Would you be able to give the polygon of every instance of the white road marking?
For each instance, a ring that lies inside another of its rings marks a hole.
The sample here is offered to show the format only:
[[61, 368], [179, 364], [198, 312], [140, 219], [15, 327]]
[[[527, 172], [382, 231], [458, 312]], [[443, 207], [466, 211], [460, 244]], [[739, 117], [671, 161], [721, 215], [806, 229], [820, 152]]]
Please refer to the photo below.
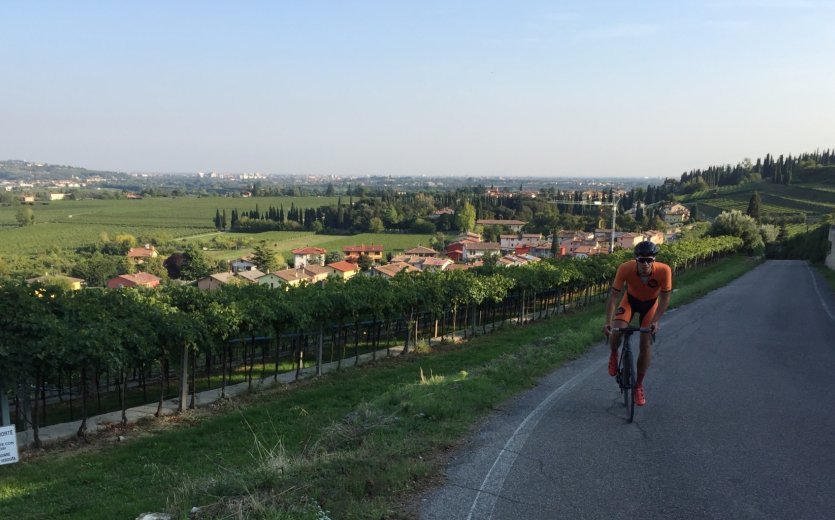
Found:
[[[570, 390], [598, 369], [602, 363], [594, 363], [587, 368], [557, 388], [544, 399], [540, 403], [520, 424], [500, 451], [482, 483], [470, 509], [467, 520], [475, 518], [491, 518], [499, 494], [503, 488], [504, 482], [512, 467], [518, 454], [524, 446], [530, 433], [536, 426], [543, 416], [546, 410], [563, 394]], [[474, 516], [478, 507], [483, 511], [489, 508], [489, 515], [481, 514]]]

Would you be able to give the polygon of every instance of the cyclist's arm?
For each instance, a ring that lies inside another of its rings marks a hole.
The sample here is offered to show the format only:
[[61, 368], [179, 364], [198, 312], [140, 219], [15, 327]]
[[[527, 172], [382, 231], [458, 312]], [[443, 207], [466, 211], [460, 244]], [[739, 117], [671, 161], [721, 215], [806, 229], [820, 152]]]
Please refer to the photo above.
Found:
[[614, 316], [615, 309], [621, 297], [622, 291], [618, 289], [613, 286], [610, 291], [610, 296], [607, 303], [606, 310], [606, 319], [604, 325], [604, 329], [610, 332]]
[[664, 314], [668, 307], [670, 302], [672, 292], [670, 291], [668, 292], [660, 292], [658, 299], [658, 306], [656, 310], [654, 318], [651, 327], [658, 330], [658, 323], [662, 315]]
[[620, 265], [616, 272], [616, 274], [611, 287], [609, 301], [608, 299], [606, 310], [606, 320], [603, 327], [604, 333], [608, 336], [611, 331], [612, 324], [616, 307], [623, 292], [626, 288], [625, 281], [627, 270], [626, 263]]

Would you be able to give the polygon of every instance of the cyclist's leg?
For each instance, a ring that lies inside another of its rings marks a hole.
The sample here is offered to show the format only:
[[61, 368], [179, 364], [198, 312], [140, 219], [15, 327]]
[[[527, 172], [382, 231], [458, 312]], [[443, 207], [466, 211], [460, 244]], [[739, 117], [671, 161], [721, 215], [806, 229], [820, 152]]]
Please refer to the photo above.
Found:
[[[625, 294], [623, 298], [616, 310], [612, 325], [615, 328], [622, 328], [627, 326], [632, 317], [632, 310], [628, 299]], [[622, 333], [618, 331], [612, 331], [609, 337], [610, 355], [608, 371], [610, 376], [615, 376], [617, 372], [617, 358], [619, 346], [621, 342]]]
[[[651, 334], [642, 332], [640, 335], [640, 353], [637, 362], [637, 386], [642, 388], [644, 378], [651, 362], [651, 354], [652, 338]], [[658, 304], [657, 299], [646, 312], [641, 313], [641, 317], [640, 326], [647, 329], [653, 321]]]

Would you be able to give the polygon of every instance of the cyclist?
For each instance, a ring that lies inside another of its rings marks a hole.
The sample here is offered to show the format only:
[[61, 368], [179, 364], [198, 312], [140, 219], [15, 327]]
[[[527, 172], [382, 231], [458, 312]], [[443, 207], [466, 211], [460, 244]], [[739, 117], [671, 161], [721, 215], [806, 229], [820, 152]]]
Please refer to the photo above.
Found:
[[[635, 404], [642, 406], [647, 403], [643, 383], [651, 358], [651, 336], [659, 330], [659, 321], [669, 305], [672, 288], [672, 272], [668, 265], [655, 261], [659, 246], [650, 241], [642, 241], [634, 247], [635, 259], [625, 262], [618, 267], [612, 286], [606, 310], [606, 322], [602, 331], [608, 336], [611, 352], [608, 367], [609, 375], [613, 376], [617, 374], [618, 350], [622, 334], [612, 329], [626, 327], [636, 313], [640, 315], [640, 328], [651, 328], [652, 333], [640, 333], [640, 352], [637, 362], [637, 378], [635, 392]], [[627, 288], [624, 294], [624, 284]]]

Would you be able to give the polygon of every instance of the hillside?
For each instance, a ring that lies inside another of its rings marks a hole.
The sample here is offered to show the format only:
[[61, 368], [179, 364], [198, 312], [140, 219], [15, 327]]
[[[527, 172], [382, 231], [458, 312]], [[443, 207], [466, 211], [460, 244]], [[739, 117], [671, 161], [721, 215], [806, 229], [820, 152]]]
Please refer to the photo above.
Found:
[[696, 207], [700, 219], [713, 219], [721, 212], [735, 209], [744, 212], [748, 209], [748, 203], [755, 191], [759, 193], [762, 201], [760, 208], [763, 220], [769, 222], [782, 222], [801, 224], [817, 222], [825, 215], [835, 212], [835, 185], [816, 183], [788, 186], [765, 181], [759, 181], [740, 185], [712, 189], [682, 197], [681, 201], [692, 207]]
[[48, 179], [55, 179], [99, 177], [110, 177], [117, 173], [115, 172], [90, 170], [75, 166], [57, 165], [16, 160], [5, 160], [0, 162], [0, 179], [13, 180], [29, 180], [35, 178], [43, 180]]

